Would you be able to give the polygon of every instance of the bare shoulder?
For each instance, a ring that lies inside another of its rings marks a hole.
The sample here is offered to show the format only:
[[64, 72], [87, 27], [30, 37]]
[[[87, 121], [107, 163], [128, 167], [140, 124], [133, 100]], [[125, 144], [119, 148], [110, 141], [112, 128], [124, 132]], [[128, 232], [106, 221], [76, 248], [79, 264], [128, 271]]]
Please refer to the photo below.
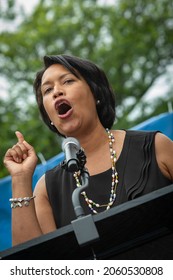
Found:
[[126, 131], [124, 130], [113, 130], [113, 133], [116, 139], [122, 141], [123, 143], [126, 133]]
[[169, 179], [173, 181], [173, 141], [165, 135], [161, 133], [157, 133], [155, 137], [155, 142], [156, 158], [159, 166], [164, 175]]
[[169, 153], [173, 151], [173, 141], [165, 135], [161, 133], [157, 133], [155, 137], [155, 141], [156, 151], [160, 152], [161, 153], [167, 153], [167, 152]]
[[34, 191], [34, 195], [37, 195], [35, 196], [40, 195], [38, 196], [42, 195], [46, 195], [47, 194], [46, 190], [45, 175], [43, 175], [38, 181], [35, 187]]
[[126, 134], [126, 131], [122, 130], [114, 130], [111, 132], [113, 132], [115, 139], [115, 147], [117, 155], [117, 157], [118, 159], [122, 151], [123, 147]]

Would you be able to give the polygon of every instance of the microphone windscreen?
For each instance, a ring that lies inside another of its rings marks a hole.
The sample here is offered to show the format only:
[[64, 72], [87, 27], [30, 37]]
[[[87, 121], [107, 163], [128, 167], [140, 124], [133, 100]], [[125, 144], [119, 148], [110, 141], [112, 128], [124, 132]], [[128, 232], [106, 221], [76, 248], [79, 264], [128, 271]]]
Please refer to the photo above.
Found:
[[80, 150], [81, 146], [80, 148], [80, 143], [79, 142], [76, 138], [72, 137], [68, 137], [64, 139], [62, 143], [62, 149], [65, 153], [65, 149], [66, 145], [72, 144], [72, 145], [76, 146], [76, 149], [79, 150]]

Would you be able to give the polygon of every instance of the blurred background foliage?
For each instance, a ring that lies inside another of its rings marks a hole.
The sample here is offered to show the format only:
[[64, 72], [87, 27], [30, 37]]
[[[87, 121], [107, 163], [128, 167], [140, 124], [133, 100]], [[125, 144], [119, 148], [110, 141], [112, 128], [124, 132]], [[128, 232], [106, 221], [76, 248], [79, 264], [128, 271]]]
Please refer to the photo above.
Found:
[[104, 69], [115, 92], [117, 116], [114, 128], [129, 128], [153, 116], [168, 110], [167, 104], [173, 103], [173, 94], [170, 86], [166, 93], [156, 99], [147, 98], [149, 90], [162, 74], [166, 75], [167, 81], [171, 86], [171, 78], [168, 70], [173, 66], [173, 0], [120, 0], [108, 1], [86, 0], [37, 0], [31, 13], [27, 13], [22, 6], [17, 5], [17, 0], [0, 1], [0, 132], [0, 178], [9, 175], [1, 162], [6, 150], [16, 142], [14, 131], [20, 130], [28, 141], [33, 145], [37, 153], [42, 155], [46, 160], [59, 153], [61, 149], [58, 137], [54, 134], [43, 124], [38, 112], [32, 86], [35, 74], [42, 66], [42, 57], [46, 54], [57, 54], [64, 53], [82, 57], [91, 60]]

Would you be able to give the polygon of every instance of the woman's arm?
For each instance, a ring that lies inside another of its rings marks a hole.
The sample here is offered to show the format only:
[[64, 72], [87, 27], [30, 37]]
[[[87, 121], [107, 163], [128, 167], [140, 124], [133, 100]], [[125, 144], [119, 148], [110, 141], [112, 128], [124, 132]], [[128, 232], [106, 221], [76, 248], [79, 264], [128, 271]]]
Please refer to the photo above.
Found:
[[[15, 245], [26, 241], [39, 236], [43, 234], [45, 230], [42, 224], [41, 226], [37, 216], [35, 207], [36, 199], [39, 201], [40, 198], [33, 198], [32, 185], [32, 178], [37, 162], [37, 157], [34, 150], [32, 146], [25, 141], [23, 135], [19, 132], [15, 132], [18, 139], [17, 144], [7, 151], [4, 158], [4, 163], [6, 167], [11, 175], [12, 179], [12, 195], [13, 201], [11, 202], [12, 210], [12, 235], [13, 245]], [[20, 201], [25, 198], [31, 198], [31, 199], [26, 207], [25, 205], [24, 199], [21, 203]], [[42, 199], [44, 204], [46, 205], [46, 198], [40, 191], [40, 196]], [[39, 196], [39, 191], [35, 194]], [[45, 216], [45, 224], [47, 219]], [[14, 201], [16, 198], [18, 202]]]
[[56, 226], [55, 221], [53, 215], [52, 209], [48, 198], [45, 181], [45, 175], [43, 175], [38, 182], [36, 186], [34, 191], [35, 199], [35, 204], [36, 212], [39, 223], [40, 226], [43, 233], [45, 234], [52, 231], [56, 230]]

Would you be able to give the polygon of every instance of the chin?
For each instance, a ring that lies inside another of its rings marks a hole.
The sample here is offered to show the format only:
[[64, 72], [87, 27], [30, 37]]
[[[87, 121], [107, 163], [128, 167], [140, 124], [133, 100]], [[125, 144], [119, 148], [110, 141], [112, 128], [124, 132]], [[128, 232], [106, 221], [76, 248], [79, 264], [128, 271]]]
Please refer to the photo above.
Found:
[[59, 130], [61, 134], [65, 135], [67, 137], [75, 137], [76, 133], [77, 132], [79, 128], [75, 127], [77, 126], [73, 127], [75, 126], [69, 126], [71, 127], [66, 128], [68, 127], [64, 128], [62, 129], [64, 130]]

